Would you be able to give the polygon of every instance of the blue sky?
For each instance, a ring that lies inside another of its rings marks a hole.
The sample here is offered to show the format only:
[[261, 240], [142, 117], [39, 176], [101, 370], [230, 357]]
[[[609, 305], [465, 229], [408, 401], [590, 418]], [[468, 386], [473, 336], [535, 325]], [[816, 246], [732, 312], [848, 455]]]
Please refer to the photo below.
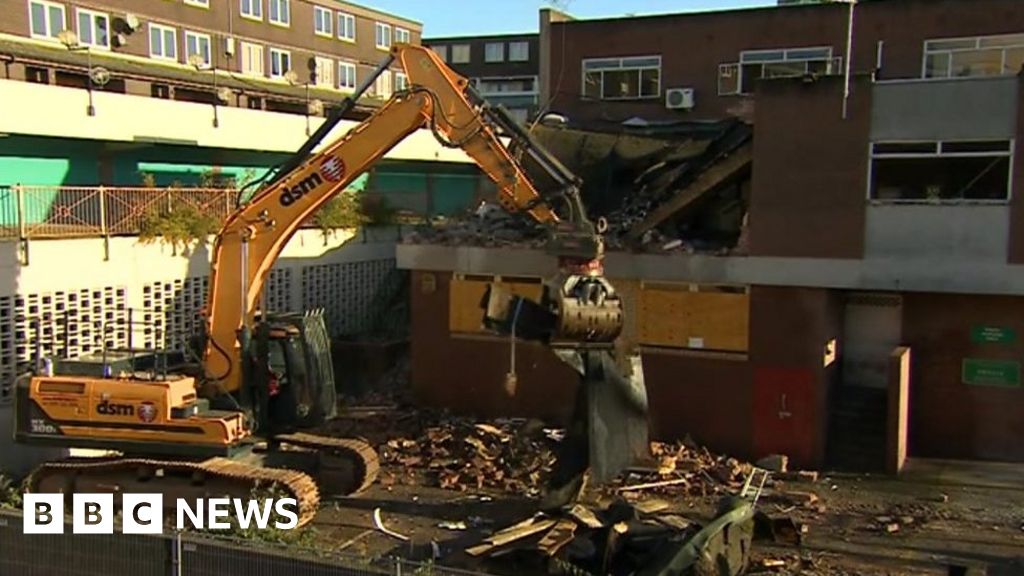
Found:
[[557, 0], [553, 2], [541, 0], [354, 0], [358, 3], [423, 22], [425, 37], [460, 35], [527, 32], [536, 32], [538, 28], [538, 9], [554, 4], [567, 6], [569, 13], [581, 18], [589, 18], [623, 16], [628, 13], [636, 15], [774, 5], [776, 0]]

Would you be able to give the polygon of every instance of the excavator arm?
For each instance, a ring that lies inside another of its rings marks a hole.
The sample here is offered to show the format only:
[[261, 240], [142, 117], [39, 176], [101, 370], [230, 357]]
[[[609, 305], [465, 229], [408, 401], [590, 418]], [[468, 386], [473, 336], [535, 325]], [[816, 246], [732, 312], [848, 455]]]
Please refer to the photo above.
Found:
[[[389, 57], [346, 102], [353, 104], [377, 77], [397, 61], [406, 72], [412, 88], [396, 93], [385, 105], [343, 137], [313, 154], [315, 148], [341, 119], [342, 110], [334, 112], [292, 159], [278, 170], [274, 178], [228, 218], [216, 238], [213, 254], [205, 333], [204, 369], [207, 381], [214, 383], [221, 392], [234, 392], [242, 388], [241, 349], [253, 324], [260, 295], [271, 269], [287, 242], [305, 221], [411, 133], [427, 127], [444, 146], [462, 148], [496, 184], [501, 205], [510, 212], [523, 212], [551, 228], [553, 245], [565, 260], [596, 278], [603, 249], [597, 227], [587, 219], [579, 200], [579, 180], [544, 150], [501, 109], [488, 108], [470, 87], [468, 81], [448, 68], [432, 50], [419, 46], [396, 44]], [[527, 153], [559, 185], [558, 200], [568, 206], [569, 219], [562, 219], [552, 209], [555, 199], [543, 198], [512, 153]], [[618, 322], [613, 309], [608, 325]], [[618, 335], [617, 327], [603, 332]]]

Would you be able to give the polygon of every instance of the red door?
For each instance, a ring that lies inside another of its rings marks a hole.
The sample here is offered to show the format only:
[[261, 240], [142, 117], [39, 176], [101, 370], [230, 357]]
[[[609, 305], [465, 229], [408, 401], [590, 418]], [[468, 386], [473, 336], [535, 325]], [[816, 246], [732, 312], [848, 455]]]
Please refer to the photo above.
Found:
[[754, 382], [754, 450], [757, 457], [773, 454], [785, 454], [795, 466], [810, 466], [815, 464], [814, 452], [817, 408], [814, 399], [813, 389], [814, 375], [812, 370], [799, 368], [770, 368], [756, 368]]

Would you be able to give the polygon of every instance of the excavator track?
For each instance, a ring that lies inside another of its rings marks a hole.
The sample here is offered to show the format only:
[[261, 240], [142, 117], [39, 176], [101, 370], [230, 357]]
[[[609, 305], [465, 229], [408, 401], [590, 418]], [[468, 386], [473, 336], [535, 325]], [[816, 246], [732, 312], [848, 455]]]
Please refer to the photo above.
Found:
[[165, 517], [174, 518], [177, 498], [231, 497], [249, 500], [256, 488], [275, 488], [283, 490], [298, 503], [298, 527], [307, 524], [315, 517], [320, 500], [319, 490], [313, 478], [304, 472], [254, 465], [238, 460], [219, 457], [197, 462], [140, 458], [98, 457], [94, 458], [74, 458], [43, 464], [36, 468], [24, 482], [27, 492], [65, 493], [80, 492], [101, 492], [160, 493], [164, 495]]
[[322, 493], [331, 496], [360, 494], [374, 483], [379, 473], [379, 459], [376, 450], [368, 443], [360, 439], [350, 438], [336, 438], [301, 432], [274, 436], [274, 440], [305, 450], [316, 451], [321, 459], [316, 479]]

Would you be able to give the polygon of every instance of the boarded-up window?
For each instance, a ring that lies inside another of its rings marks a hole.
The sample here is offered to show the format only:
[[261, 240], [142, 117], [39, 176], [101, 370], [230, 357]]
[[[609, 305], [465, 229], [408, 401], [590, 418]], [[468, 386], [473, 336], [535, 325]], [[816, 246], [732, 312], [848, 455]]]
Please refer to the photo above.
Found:
[[638, 343], [642, 345], [687, 349], [698, 349], [737, 352], [745, 352], [748, 348], [749, 316], [749, 292], [746, 287], [718, 286], [707, 286], [678, 283], [648, 283], [641, 284], [638, 300], [636, 326]]
[[480, 305], [489, 283], [495, 283], [517, 295], [539, 301], [542, 291], [541, 279], [537, 278], [478, 276], [454, 276], [451, 282], [449, 292], [449, 328], [452, 333], [471, 333], [486, 334], [483, 324], [484, 310]]

